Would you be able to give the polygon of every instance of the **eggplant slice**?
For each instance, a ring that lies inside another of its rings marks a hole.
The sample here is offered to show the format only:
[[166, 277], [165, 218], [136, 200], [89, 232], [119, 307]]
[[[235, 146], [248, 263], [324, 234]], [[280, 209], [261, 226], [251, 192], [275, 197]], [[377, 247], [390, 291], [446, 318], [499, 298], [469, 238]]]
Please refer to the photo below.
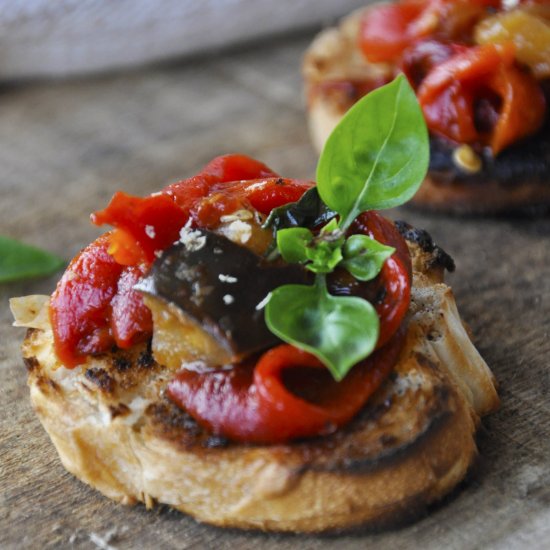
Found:
[[204, 230], [199, 233], [206, 238], [200, 247], [190, 247], [179, 241], [163, 252], [154, 263], [150, 272], [135, 288], [143, 293], [155, 316], [155, 301], [161, 300], [166, 307], [165, 315], [176, 315], [185, 327], [184, 333], [195, 349], [190, 358], [206, 362], [210, 366], [237, 362], [253, 353], [277, 344], [279, 340], [268, 329], [265, 323], [262, 302], [273, 289], [283, 284], [307, 282], [307, 273], [302, 267], [281, 262], [269, 262], [247, 249], [222, 236]]

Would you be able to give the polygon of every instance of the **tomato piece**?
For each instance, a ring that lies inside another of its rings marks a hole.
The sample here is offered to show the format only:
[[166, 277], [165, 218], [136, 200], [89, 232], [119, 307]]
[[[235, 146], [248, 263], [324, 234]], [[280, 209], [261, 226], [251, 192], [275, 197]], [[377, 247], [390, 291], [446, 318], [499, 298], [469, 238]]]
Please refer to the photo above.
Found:
[[110, 234], [105, 234], [89, 245], [72, 260], [53, 293], [50, 304], [50, 318], [54, 334], [54, 344], [57, 357], [67, 368], [71, 368], [83, 362], [87, 353], [105, 351], [114, 344], [114, 339], [109, 330], [107, 320], [111, 310], [111, 302], [117, 291], [118, 281], [123, 269], [107, 251], [110, 243]]
[[514, 46], [511, 42], [499, 45], [489, 44], [467, 49], [433, 68], [420, 85], [417, 95], [429, 128], [432, 132], [459, 143], [478, 143], [490, 145], [494, 154], [516, 141], [537, 131], [543, 121], [546, 107], [544, 95], [541, 88], [531, 75], [518, 69], [514, 64]]
[[168, 385], [167, 394], [170, 399], [190, 413], [201, 425], [215, 433], [236, 441], [260, 444], [283, 443], [292, 439], [325, 435], [334, 431], [351, 420], [386, 378], [397, 361], [404, 342], [404, 328], [387, 345], [353, 368], [341, 382], [335, 382], [326, 369], [313, 355], [288, 345], [280, 345], [264, 353], [259, 359], [254, 369], [248, 364], [236, 366], [232, 369], [206, 373], [182, 369]]

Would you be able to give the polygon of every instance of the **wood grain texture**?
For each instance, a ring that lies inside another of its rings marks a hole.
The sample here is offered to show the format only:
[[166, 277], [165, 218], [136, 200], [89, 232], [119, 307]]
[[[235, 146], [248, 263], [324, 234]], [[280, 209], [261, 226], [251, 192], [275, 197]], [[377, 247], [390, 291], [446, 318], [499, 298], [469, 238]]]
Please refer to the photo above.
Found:
[[[12, 327], [7, 302], [9, 296], [51, 292], [57, 278], [0, 286], [0, 407], [0, 548], [94, 548], [106, 541], [115, 548], [234, 548], [245, 549], [405, 548], [542, 548], [548, 544], [550, 533], [550, 238], [550, 217], [457, 219], [404, 210], [394, 214], [428, 230], [457, 261], [457, 273], [450, 278], [463, 317], [471, 326], [478, 346], [500, 382], [502, 410], [485, 420], [479, 437], [480, 459], [469, 480], [422, 520], [397, 530], [374, 534], [356, 533], [338, 537], [282, 536], [226, 531], [198, 524], [188, 517], [163, 507], [148, 512], [141, 506], [128, 508], [112, 503], [65, 472], [29, 404], [25, 371], [18, 352], [23, 333]], [[69, 258], [100, 232], [88, 223], [88, 213], [103, 206], [117, 188], [144, 195], [175, 179], [192, 174], [216, 154], [237, 151], [256, 156], [287, 176], [312, 177], [316, 160], [305, 129], [299, 74], [300, 57], [310, 37], [260, 45], [251, 50], [115, 76], [61, 83], [5, 86], [0, 91], [0, 232], [47, 248]]]

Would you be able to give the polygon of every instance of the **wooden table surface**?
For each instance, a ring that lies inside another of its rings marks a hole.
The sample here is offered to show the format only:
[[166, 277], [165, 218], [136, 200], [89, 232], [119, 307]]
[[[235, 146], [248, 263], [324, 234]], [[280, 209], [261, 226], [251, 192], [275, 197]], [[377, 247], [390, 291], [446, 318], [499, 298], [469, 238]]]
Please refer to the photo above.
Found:
[[[52, 292], [56, 278], [0, 286], [0, 407], [0, 548], [232, 548], [300, 549], [349, 548], [550, 548], [550, 217], [458, 219], [402, 210], [397, 215], [429, 230], [443, 247], [454, 256], [458, 269], [451, 279], [463, 317], [471, 325], [479, 348], [500, 382], [502, 410], [484, 420], [478, 440], [481, 455], [470, 480], [424, 518], [402, 529], [382, 533], [327, 537], [284, 536], [223, 530], [199, 524], [182, 514], [161, 507], [149, 512], [142, 506], [128, 508], [111, 502], [64, 471], [50, 442], [31, 409], [19, 347], [24, 332], [12, 327], [7, 301], [10, 296]], [[0, 232], [70, 257], [100, 233], [88, 221], [88, 213], [105, 205], [113, 192], [120, 188], [135, 194], [146, 194], [176, 179], [192, 174], [215, 155], [236, 151], [258, 157], [285, 176], [313, 177], [316, 157], [309, 144], [305, 124], [299, 72], [300, 58], [309, 38], [270, 41], [245, 50], [129, 73], [68, 82], [0, 86]]]

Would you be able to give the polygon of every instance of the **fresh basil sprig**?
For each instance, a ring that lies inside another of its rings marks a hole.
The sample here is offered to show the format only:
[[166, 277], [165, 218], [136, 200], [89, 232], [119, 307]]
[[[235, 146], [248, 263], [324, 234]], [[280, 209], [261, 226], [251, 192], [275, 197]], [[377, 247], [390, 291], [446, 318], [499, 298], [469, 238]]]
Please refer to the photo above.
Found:
[[400, 75], [391, 83], [373, 91], [352, 107], [330, 135], [319, 159], [316, 176], [319, 194], [324, 203], [342, 217], [342, 227], [347, 228], [360, 213], [370, 210], [391, 208], [407, 202], [417, 191], [426, 174], [429, 161], [429, 142], [427, 128], [414, 92], [404, 76]]
[[4, 236], [0, 236], [0, 283], [9, 282], [24, 279], [50, 275], [60, 269], [65, 265], [65, 261], [53, 254]]
[[[313, 191], [304, 199], [270, 216], [270, 226], [275, 229], [278, 250], [287, 262], [299, 262], [315, 274], [315, 285], [285, 285], [277, 288], [270, 295], [265, 311], [265, 321], [270, 330], [284, 341], [314, 354], [325, 364], [336, 380], [341, 380], [352, 366], [369, 355], [375, 348], [379, 333], [379, 319], [374, 307], [367, 301], [358, 297], [332, 296], [327, 290], [326, 275], [339, 266], [345, 268], [358, 280], [367, 281], [374, 278], [394, 249], [363, 235], [353, 235], [346, 239], [346, 231], [358, 215], [369, 210], [395, 207], [407, 201], [415, 194], [426, 174], [429, 158], [429, 141], [424, 119], [414, 92], [402, 74], [391, 83], [370, 93], [352, 107], [331, 134], [321, 154], [317, 168], [317, 189], [323, 205], [319, 205]], [[307, 227], [296, 227], [294, 212], [300, 215], [305, 210], [307, 214], [300, 220], [312, 228], [327, 220], [314, 223], [320, 211], [330, 220], [316, 235]]]

